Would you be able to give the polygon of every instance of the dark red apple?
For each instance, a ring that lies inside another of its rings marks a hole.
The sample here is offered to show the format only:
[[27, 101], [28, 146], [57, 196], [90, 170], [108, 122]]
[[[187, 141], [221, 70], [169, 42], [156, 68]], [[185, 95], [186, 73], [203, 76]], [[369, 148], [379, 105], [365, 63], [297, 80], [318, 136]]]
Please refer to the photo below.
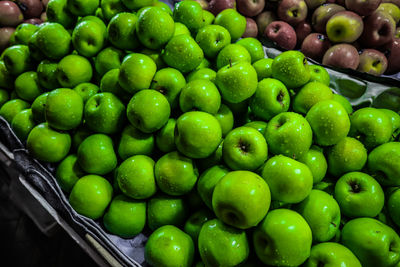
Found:
[[325, 33], [326, 29], [326, 24], [329, 19], [338, 12], [345, 11], [345, 8], [339, 5], [335, 4], [324, 4], [316, 9], [313, 13], [312, 15], [311, 24], [314, 30], [319, 33]]
[[41, 19], [37, 18], [30, 18], [32, 19], [25, 20], [24, 23], [27, 23], [35, 25], [39, 25], [43, 23]]
[[394, 74], [400, 72], [400, 38], [394, 38], [392, 41], [384, 45], [382, 48], [388, 60], [388, 67], [386, 71], [386, 74]]
[[292, 25], [296, 25], [301, 22], [305, 20], [307, 16], [308, 10], [306, 3], [302, 0], [282, 0], [279, 5], [277, 11], [278, 17], [282, 20]]
[[242, 37], [257, 37], [258, 33], [258, 28], [256, 22], [251, 18], [246, 17], [246, 28], [245, 32]]
[[395, 31], [396, 26], [395, 22], [392, 17], [388, 13], [380, 11], [376, 11], [364, 19], [364, 30], [359, 40], [365, 47], [372, 48], [380, 46], [392, 41]]
[[258, 28], [258, 32], [261, 36], [265, 31], [266, 27], [272, 22], [277, 20], [277, 18], [275, 14], [271, 11], [264, 11], [257, 16], [256, 21]]
[[312, 31], [311, 25], [309, 22], [303, 21], [296, 25], [295, 30], [297, 38], [297, 44], [300, 45], [301, 45], [303, 41]]
[[265, 0], [236, 0], [236, 3], [238, 11], [242, 14], [248, 17], [253, 17], [261, 13], [263, 10], [265, 6]]
[[51, 0], [43, 0], [41, 1], [44, 7], [45, 10], [47, 6], [49, 1]]
[[24, 15], [25, 18], [30, 18], [39, 17], [43, 10], [43, 5], [40, 0], [17, 0], [17, 3], [19, 7], [22, 11]]
[[209, 3], [208, 10], [216, 16], [218, 14], [223, 10], [228, 9], [232, 9], [236, 8], [236, 1], [234, 0], [211, 0]]
[[4, 27], [0, 28], [0, 55], [2, 51], [9, 46], [9, 41], [12, 34], [14, 33], [15, 29], [16, 28], [8, 27]]
[[271, 23], [270, 23], [265, 30], [264, 35], [279, 46], [285, 49], [290, 50], [294, 49], [296, 45], [297, 39], [295, 31], [292, 26], [287, 23], [283, 21], [275, 21]]
[[343, 68], [355, 69], [358, 67], [359, 63], [359, 55], [357, 49], [355, 49], [353, 45], [347, 44], [339, 44], [333, 46], [327, 50], [323, 57], [322, 63], [325, 65]]
[[321, 61], [322, 58], [326, 52], [331, 46], [331, 44], [329, 40], [325, 35], [318, 33], [310, 33], [304, 40], [301, 46], [301, 51], [304, 55], [317, 61]]
[[12, 26], [10, 27], [16, 26], [21, 23], [22, 23], [23, 19], [23, 15], [16, 3], [9, 1], [0, 1], [0, 26], [6, 27], [8, 26]]
[[377, 50], [373, 49], [364, 49], [359, 56], [360, 61], [357, 70], [363, 72], [378, 76], [382, 75], [386, 70], [388, 65], [388, 61], [384, 54], [381, 52]]
[[366, 16], [371, 14], [377, 9], [380, 4], [382, 0], [345, 0], [345, 5], [347, 9], [355, 12], [361, 16]]

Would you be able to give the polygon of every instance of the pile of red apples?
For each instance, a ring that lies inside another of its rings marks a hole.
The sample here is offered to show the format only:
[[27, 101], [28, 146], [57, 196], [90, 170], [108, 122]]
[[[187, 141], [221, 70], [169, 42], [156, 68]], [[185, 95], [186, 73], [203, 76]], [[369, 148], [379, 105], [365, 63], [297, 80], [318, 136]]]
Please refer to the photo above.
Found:
[[400, 19], [400, 0], [278, 0], [197, 0], [207, 9], [216, 15], [225, 8], [235, 8], [247, 18], [247, 28], [245, 36], [258, 37], [266, 37], [284, 50], [298, 49], [310, 58], [325, 65], [356, 70], [374, 75], [393, 74], [400, 72], [400, 30], [398, 26]]

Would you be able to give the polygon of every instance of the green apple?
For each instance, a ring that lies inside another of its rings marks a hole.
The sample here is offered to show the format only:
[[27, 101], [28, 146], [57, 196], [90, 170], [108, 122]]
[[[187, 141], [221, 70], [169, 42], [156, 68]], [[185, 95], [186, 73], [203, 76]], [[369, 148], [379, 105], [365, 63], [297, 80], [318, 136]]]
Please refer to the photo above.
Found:
[[57, 69], [58, 63], [54, 61], [44, 60], [38, 64], [36, 72], [37, 72], [38, 79], [39, 85], [45, 89], [51, 90], [54, 89], [59, 88], [60, 86], [57, 79]]
[[197, 185], [197, 189], [198, 193], [205, 204], [211, 209], [212, 209], [212, 197], [214, 189], [216, 185], [229, 171], [225, 166], [221, 165], [216, 165], [214, 166], [209, 168], [202, 173], [198, 180]]
[[184, 226], [184, 232], [191, 236], [191, 237], [194, 242], [195, 246], [197, 246], [198, 242], [198, 237], [204, 223], [216, 217], [214, 215], [210, 210], [206, 209], [202, 209], [194, 213], [189, 217]]
[[400, 208], [399, 210], [400, 204], [400, 192], [399, 188], [397, 188], [391, 193], [390, 193], [389, 197], [386, 203], [387, 210], [390, 217], [397, 226], [400, 226]]
[[37, 73], [33, 71], [28, 71], [30, 72], [25, 72], [21, 74], [16, 78], [15, 83], [15, 90], [19, 98], [20, 98], [29, 102], [30, 102], [34, 101], [36, 97], [40, 95], [42, 93], [42, 89], [41, 89], [38, 81], [38, 77]]
[[180, 152], [186, 156], [197, 159], [200, 158], [205, 158], [211, 155], [217, 148], [221, 141], [222, 135], [222, 131], [218, 121], [215, 117], [208, 113], [197, 111], [191, 111], [183, 114], [177, 119], [175, 130], [175, 143], [178, 150]]
[[400, 186], [400, 179], [399, 175], [400, 169], [399, 163], [400, 159], [400, 142], [388, 142], [390, 143], [383, 144], [377, 147], [369, 153], [368, 158], [368, 169], [370, 173], [381, 185], [386, 186]]
[[290, 89], [296, 88], [302, 86], [307, 83], [310, 79], [310, 75], [309, 68], [306, 57], [299, 51], [285, 51], [279, 55], [275, 58], [272, 64], [272, 77], [277, 79], [281, 81]]
[[179, 22], [185, 25], [190, 31], [194, 33], [198, 31], [203, 25], [203, 10], [200, 4], [194, 1], [190, 1], [186, 0], [187, 1], [181, 1], [176, 4], [173, 11], [173, 15], [174, 21]]
[[139, 130], [131, 125], [126, 125], [122, 132], [120, 140], [118, 146], [118, 154], [120, 158], [124, 160], [132, 156], [137, 155], [145, 155], [150, 156], [154, 149], [155, 143], [153, 134], [144, 133]]
[[338, 204], [334, 198], [326, 192], [319, 190], [312, 190], [308, 197], [297, 205], [296, 204], [295, 210], [306, 220], [309, 225], [311, 229], [314, 241], [319, 242], [325, 242], [331, 240], [336, 234], [339, 229], [340, 222], [341, 218], [340, 208]]
[[2, 116], [7, 122], [11, 124], [15, 116], [22, 111], [22, 110], [27, 109], [31, 106], [26, 102], [20, 99], [12, 99], [3, 104], [0, 109], [0, 116]]
[[92, 83], [81, 83], [73, 88], [74, 91], [78, 93], [81, 97], [84, 103], [85, 103], [94, 95], [98, 93], [99, 89], [100, 88], [96, 85]]
[[168, 101], [165, 96], [157, 91], [148, 89], [146, 90], [142, 90], [138, 92], [133, 96], [128, 104], [127, 109], [127, 117], [129, 121], [133, 126], [146, 133], [151, 133], [156, 131], [162, 128], [167, 122], [169, 118], [171, 109]]
[[246, 29], [246, 18], [237, 11], [234, 9], [226, 9], [222, 11], [216, 16], [214, 23], [221, 26], [225, 27], [229, 32], [233, 41], [234, 41], [240, 38], [244, 33]]
[[173, 36], [175, 31], [174, 21], [170, 15], [166, 12], [157, 7], [149, 7], [144, 10], [139, 16], [136, 25], [136, 33], [138, 38], [142, 44], [146, 47], [150, 49], [159, 49], [163, 47]]
[[101, 0], [100, 2], [100, 6], [105, 20], [109, 22], [114, 16], [120, 13], [126, 12], [128, 10], [122, 2], [122, 0]]
[[61, 189], [67, 193], [70, 193], [73, 187], [79, 179], [83, 176], [84, 176], [84, 172], [79, 165], [77, 161], [77, 158], [76, 154], [71, 154], [61, 161], [57, 167], [55, 175], [56, 180]]
[[332, 91], [329, 87], [324, 84], [319, 82], [314, 81], [306, 84], [301, 88], [299, 92], [295, 95], [293, 103], [293, 110], [296, 112], [306, 114], [311, 108], [315, 104], [321, 101], [328, 100], [333, 100], [333, 95]]
[[315, 136], [316, 143], [322, 146], [328, 146], [337, 144], [340, 140], [347, 136], [350, 130], [350, 120], [348, 114], [341, 104], [333, 100], [324, 100], [314, 104], [311, 108], [307, 113], [306, 118], [310, 125], [312, 129]]
[[98, 219], [102, 217], [107, 207], [111, 201], [112, 197], [113, 190], [111, 184], [104, 178], [100, 176], [94, 175], [88, 175], [79, 179], [75, 184], [73, 188], [69, 197], [69, 202], [73, 209], [78, 213], [89, 218], [94, 219]]
[[146, 220], [146, 202], [134, 200], [127, 197], [123, 195], [118, 195], [111, 201], [110, 205], [103, 218], [103, 223], [106, 229], [111, 233], [119, 236], [125, 238], [131, 238], [141, 233], [145, 226]]
[[163, 156], [156, 162], [155, 167], [155, 175], [158, 187], [165, 193], [170, 195], [177, 196], [183, 195], [191, 191], [195, 185], [198, 177], [198, 171], [194, 165], [192, 159], [186, 157], [176, 151], [167, 153]]
[[191, 237], [176, 227], [170, 225], [166, 225], [159, 228], [151, 234], [145, 246], [145, 260], [152, 266], [170, 266], [191, 267], [194, 256], [194, 245]]
[[1, 89], [0, 90], [0, 109], [8, 100], [9, 102], [10, 98], [8, 91]]
[[60, 24], [67, 29], [68, 29], [74, 26], [76, 21], [77, 17], [71, 13], [67, 7], [68, 0], [52, 0], [48, 2], [46, 10], [47, 20], [49, 22], [59, 23]]
[[250, 63], [241, 61], [233, 64], [225, 66], [218, 70], [216, 77], [216, 83], [219, 89], [223, 99], [228, 102], [237, 103], [241, 102], [251, 97], [256, 91], [258, 83], [257, 74], [255, 70]]
[[325, 176], [327, 171], [328, 165], [327, 161], [321, 149], [317, 147], [311, 147], [302, 157], [298, 159], [301, 162], [307, 165], [312, 173], [313, 177], [313, 183], [315, 184], [320, 182]]
[[311, 254], [309, 258], [304, 265], [304, 267], [316, 267], [320, 266], [329, 267], [341, 266], [363, 267], [355, 255], [349, 249], [342, 245], [338, 243], [330, 242], [324, 242], [326, 243], [321, 243], [314, 245], [311, 249]]
[[33, 121], [32, 110], [30, 109], [25, 109], [15, 115], [11, 123], [11, 127], [16, 136], [23, 142], [25, 142], [30, 132], [35, 126], [36, 124], [34, 120]]
[[155, 162], [150, 157], [143, 155], [136, 155], [131, 157], [130, 157], [123, 161], [118, 168], [116, 177], [119, 187], [124, 194], [129, 197], [135, 199], [145, 199], [149, 198], [155, 194], [157, 189], [156, 184], [155, 178], [154, 169]]
[[94, 133], [82, 125], [76, 129], [75, 130], [72, 135], [72, 150], [76, 152], [77, 152], [78, 149], [81, 143], [88, 137]]
[[234, 228], [225, 224], [221, 221], [217, 219], [213, 219], [204, 223], [200, 231], [198, 239], [198, 244], [200, 256], [206, 267], [207, 266], [239, 266], [246, 261], [249, 255], [249, 246], [247, 237], [245, 231]]
[[203, 17], [203, 21], [202, 26], [200, 29], [206, 26], [213, 24], [213, 23], [215, 19], [215, 18], [214, 14], [207, 10], [203, 9], [202, 13]]
[[398, 24], [400, 20], [400, 7], [393, 2], [389, 2], [387, 3], [382, 3], [378, 6], [377, 10], [386, 12], [392, 17], [396, 24]]
[[123, 61], [120, 68], [119, 79], [119, 83], [125, 91], [126, 90], [128, 93], [133, 94], [140, 90], [149, 88], [157, 69], [156, 65], [152, 59], [148, 56], [142, 54], [134, 53], [126, 56]]
[[38, 123], [42, 123], [46, 121], [45, 116], [46, 104], [47, 100], [48, 92], [46, 92], [36, 98], [33, 102], [31, 106], [33, 119]]
[[309, 65], [310, 78], [309, 82], [316, 81], [322, 83], [327, 86], [331, 85], [330, 84], [330, 78], [329, 74], [324, 67], [317, 65]]
[[218, 70], [226, 66], [234, 64], [234, 63], [243, 61], [246, 62], [251, 63], [251, 56], [247, 49], [240, 45], [236, 44], [229, 44], [222, 48], [218, 54], [216, 64], [217, 62], [217, 68]]
[[258, 81], [260, 81], [266, 78], [270, 78], [272, 75], [272, 65], [273, 59], [269, 58], [263, 58], [254, 62], [252, 65], [255, 69], [257, 73], [258, 79]]
[[342, 230], [341, 243], [352, 251], [364, 267], [381, 266], [383, 267], [388, 266], [394, 266], [400, 262], [400, 239], [397, 233], [393, 229], [377, 220], [372, 218], [358, 218], [350, 221], [345, 224]]
[[13, 43], [12, 45], [18, 44], [27, 45], [29, 44], [29, 41], [32, 36], [39, 28], [37, 25], [35, 25], [27, 23], [23, 23], [19, 25], [18, 25], [15, 30], [13, 34], [10, 38], [13, 39]]
[[138, 9], [148, 6], [152, 6], [150, 5], [154, 4], [155, 0], [121, 0], [124, 5], [129, 9], [135, 11], [140, 10]]
[[379, 145], [383, 144], [387, 142], [391, 139], [392, 135], [392, 124], [390, 119], [385, 113], [378, 109], [370, 107], [365, 107], [367, 108], [362, 108], [356, 111], [350, 116], [351, 122], [351, 127], [349, 135], [359, 140], [364, 144], [367, 149], [371, 149]]
[[122, 129], [123, 124], [125, 120], [125, 106], [116, 96], [111, 93], [106, 92], [93, 95], [86, 103], [84, 108], [84, 112], [85, 124], [88, 128], [95, 132], [103, 133], [108, 134], [112, 134], [118, 132]]
[[221, 142], [218, 146], [216, 150], [209, 156], [203, 159], [200, 159], [196, 161], [196, 163], [200, 170], [204, 171], [206, 169], [219, 164], [223, 164], [222, 159], [222, 150], [223, 140], [221, 140]]
[[94, 60], [94, 66], [96, 70], [97, 73], [101, 76], [102, 76], [109, 71], [113, 69], [118, 69], [121, 65], [121, 59], [124, 54], [122, 51], [111, 46], [104, 49], [99, 52]]
[[196, 36], [196, 41], [203, 50], [206, 57], [211, 58], [215, 58], [219, 52], [223, 48], [231, 43], [231, 38], [230, 34], [227, 29], [221, 26], [217, 25], [208, 25], [201, 28], [198, 32]]
[[81, 83], [89, 82], [91, 80], [93, 72], [91, 64], [87, 58], [77, 55], [69, 55], [65, 57], [58, 63], [56, 73], [57, 71], [57, 79], [60, 85], [64, 87], [71, 88], [75, 87]]
[[52, 91], [48, 94], [46, 102], [45, 116], [46, 120], [51, 127], [59, 130], [70, 130], [75, 128], [81, 124], [83, 113], [83, 101], [81, 97], [78, 93], [73, 90], [65, 88], [60, 88]]
[[251, 57], [251, 62], [252, 64], [259, 60], [263, 59], [265, 56], [264, 50], [262, 45], [260, 41], [258, 39], [250, 37], [246, 37], [248, 38], [243, 38], [236, 42], [236, 44], [238, 44], [246, 48], [246, 49], [249, 53]]
[[136, 31], [136, 27], [138, 22], [138, 18], [135, 14], [127, 12], [121, 12], [123, 13], [116, 14], [110, 21], [107, 27], [108, 37], [109, 41], [116, 47], [123, 50], [129, 50], [133, 51], [135, 49], [140, 45], [138, 39]]
[[267, 143], [263, 135], [257, 130], [253, 128], [249, 127], [242, 126], [234, 129], [229, 132], [224, 141], [222, 151], [222, 155], [223, 159], [227, 166], [233, 170], [248, 170], [252, 171], [258, 168], [266, 161], [268, 154], [268, 150]]
[[87, 57], [92, 57], [98, 54], [103, 48], [106, 42], [107, 28], [103, 21], [91, 18], [91, 16], [87, 17], [84, 17], [75, 27], [72, 34], [72, 42], [74, 47], [80, 55]]
[[253, 234], [253, 243], [256, 255], [265, 264], [277, 266], [298, 266], [305, 262], [310, 255], [312, 240], [312, 233], [310, 227], [301, 215], [294, 211], [286, 209], [276, 209], [269, 212], [265, 218], [257, 227]]
[[356, 139], [349, 137], [345, 137], [332, 147], [328, 151], [327, 156], [329, 168], [329, 173], [337, 177], [349, 172], [362, 170], [367, 161], [367, 151], [362, 143]]
[[174, 107], [179, 98], [178, 99], [179, 94], [186, 84], [185, 78], [181, 72], [175, 69], [171, 68], [163, 68], [156, 72], [152, 80], [150, 88], [158, 91], [164, 95], [167, 99], [171, 107]]
[[13, 89], [14, 83], [14, 79], [15, 79], [11, 73], [8, 70], [3, 60], [4, 55], [3, 55], [1, 56], [0, 57], [0, 88], [11, 89], [9, 90]]
[[15, 45], [5, 49], [1, 55], [1, 57], [8, 72], [13, 75], [19, 75], [31, 69], [32, 68], [32, 64], [31, 60], [29, 47], [25, 45]]
[[184, 112], [192, 110], [196, 110], [210, 113], [211, 114], [216, 114], [220, 108], [221, 102], [221, 97], [217, 87], [216, 87], [214, 83], [208, 80], [198, 79], [187, 83], [182, 89], [180, 93], [179, 100], [180, 109]]
[[336, 182], [335, 189], [335, 198], [338, 202], [343, 215], [353, 218], [356, 217], [375, 217], [380, 213], [384, 205], [384, 193], [381, 187], [377, 181], [367, 174], [360, 172], [349, 172], [344, 175]]
[[270, 120], [268, 124], [264, 135], [266, 139], [271, 152], [276, 155], [282, 154], [288, 157], [292, 157], [296, 159], [300, 158], [310, 149], [312, 142], [312, 131], [310, 126], [306, 119], [302, 115], [292, 112], [284, 112], [277, 115]]
[[213, 210], [218, 218], [225, 223], [240, 229], [247, 229], [256, 226], [266, 215], [269, 209], [271, 201], [271, 196], [269, 186], [261, 177], [254, 173], [249, 171], [232, 171], [223, 176], [216, 185], [213, 191], [212, 200], [212, 204]]
[[78, 16], [84, 16], [93, 15], [98, 7], [99, 7], [99, 0], [69, 0], [66, 2], [68, 2], [67, 6], [70, 12], [75, 15]]
[[252, 121], [250, 122], [249, 122], [244, 125], [245, 127], [249, 127], [253, 128], [257, 130], [264, 136], [265, 134], [266, 128], [267, 126], [267, 122], [261, 121]]
[[176, 148], [174, 138], [174, 131], [176, 124], [176, 119], [172, 118], [170, 118], [164, 126], [156, 133], [155, 140], [158, 149], [163, 152], [166, 153], [176, 150]]
[[390, 118], [392, 125], [392, 130], [393, 134], [392, 135], [392, 139], [395, 139], [400, 133], [400, 115], [394, 111], [389, 109], [381, 109], [379, 110], [383, 112]]
[[160, 8], [162, 10], [172, 16], [173, 15], [173, 11], [171, 9], [169, 5], [164, 2], [157, 0], [155, 0], [152, 5], [152, 6]]
[[58, 132], [50, 128], [47, 123], [43, 123], [34, 127], [30, 132], [27, 139], [27, 145], [26, 145], [30, 155], [41, 161], [48, 162], [57, 162], [61, 160], [66, 157], [70, 149], [71, 145], [71, 139], [69, 133]]
[[152, 50], [147, 48], [143, 48], [140, 52], [142, 54], [144, 54], [148, 56], [153, 60], [157, 67], [157, 69], [167, 68], [166, 67], [166, 63], [163, 61], [162, 56], [161, 54], [162, 50]]
[[182, 227], [188, 215], [188, 208], [186, 203], [183, 198], [178, 197], [174, 197], [163, 194], [158, 194], [148, 200], [147, 217], [148, 225], [151, 230], [155, 230], [160, 227], [164, 225], [174, 225], [178, 227]]
[[119, 76], [120, 70], [118, 69], [113, 69], [104, 74], [100, 81], [100, 91], [104, 93], [105, 92], [112, 93], [122, 101], [126, 104], [131, 99], [131, 95], [119, 85]]
[[175, 22], [175, 27], [174, 36], [180, 35], [183, 34], [191, 35], [190, 31], [189, 30], [184, 24], [177, 22]]
[[203, 68], [192, 71], [186, 77], [187, 82], [190, 82], [194, 80], [203, 79], [209, 80], [214, 83], [215, 81], [216, 76], [216, 72], [212, 69], [208, 68]]
[[276, 200], [288, 203], [298, 203], [302, 201], [310, 194], [313, 184], [313, 177], [311, 172], [307, 165], [288, 157], [282, 155], [278, 155], [271, 158], [266, 162], [262, 170], [261, 174], [263, 178], [269, 186], [271, 191], [272, 200]]
[[[36, 61], [41, 61], [46, 58], [45, 54], [42, 51], [40, 45], [38, 41], [38, 34], [39, 30], [33, 34], [29, 40], [28, 44], [30, 56], [30, 59], [32, 59]], [[52, 60], [54, 60], [53, 58]], [[69, 51], [69, 48], [68, 49]], [[60, 52], [61, 54], [61, 51]]]
[[263, 120], [269, 121], [273, 117], [280, 113], [288, 111], [290, 102], [290, 96], [288, 91], [286, 87], [283, 83], [278, 80], [270, 78], [262, 79], [258, 84], [257, 89], [255, 93], [250, 100], [250, 107], [255, 116]]
[[117, 165], [117, 159], [116, 155], [114, 151], [113, 142], [111, 138], [106, 135], [102, 134], [93, 134], [88, 137], [80, 144], [77, 152], [78, 162], [84, 171], [88, 173], [102, 175], [109, 173], [114, 170]]
[[[198, 67], [201, 63], [204, 57], [203, 51], [194, 39], [189, 35], [186, 34], [176, 35], [177, 36], [172, 37], [163, 50], [162, 57], [166, 64], [173, 68], [185, 73], [192, 71]], [[186, 2], [191, 2], [189, 1], [183, 1]]]
[[337, 94], [333, 94], [333, 100], [334, 100], [341, 104], [345, 109], [349, 115], [353, 113], [353, 109], [351, 104], [344, 96]]
[[42, 26], [39, 29], [35, 34], [36, 36], [35, 44], [43, 54], [49, 59], [57, 60], [62, 58], [69, 54], [70, 50], [71, 40], [71, 36], [69, 32], [61, 25], [57, 23], [47, 23]]
[[222, 103], [217, 113], [214, 115], [216, 119], [217, 119], [221, 127], [222, 133], [222, 137], [224, 137], [232, 130], [234, 123], [234, 119], [232, 111], [229, 108], [229, 107], [223, 104]]

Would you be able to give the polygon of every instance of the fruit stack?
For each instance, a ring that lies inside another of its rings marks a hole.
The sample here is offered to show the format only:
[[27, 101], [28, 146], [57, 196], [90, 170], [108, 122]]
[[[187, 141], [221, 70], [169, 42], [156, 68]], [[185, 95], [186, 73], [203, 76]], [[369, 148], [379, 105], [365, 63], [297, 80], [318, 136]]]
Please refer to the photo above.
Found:
[[300, 50], [308, 57], [325, 65], [356, 70], [378, 76], [382, 74], [394, 74], [400, 72], [400, 27], [396, 27], [400, 20], [400, 0], [339, 0], [335, 1], [319, 0], [283, 0], [279, 1], [251, 0], [213, 0], [209, 2], [205, 0], [197, 0], [215, 14], [226, 8], [232, 8], [236, 6], [239, 12], [248, 17], [248, 34], [253, 37], [260, 36], [266, 37], [282, 48], [288, 50], [296, 48]]
[[47, 20], [45, 9], [49, 0], [18, 0], [16, 1], [0, 1], [0, 52], [2, 52], [5, 48], [14, 43], [10, 38], [14, 31], [17, 26], [23, 23], [38, 25]]
[[249, 37], [238, 40], [246, 31], [246, 18], [233, 9], [225, 9], [215, 17], [194, 1], [183, 1], [176, 4], [173, 11], [164, 3], [152, 0], [103, 0], [99, 9], [99, 0], [50, 0], [47, 11], [50, 21], [28, 32], [15, 31], [17, 43], [4, 51], [0, 59], [1, 114], [36, 160], [58, 164], [54, 175], [77, 213], [100, 222], [108, 232], [124, 238], [131, 238], [144, 231], [150, 235], [145, 248], [145, 260], [152, 266], [225, 266], [249, 265], [298, 266], [304, 263], [308, 266], [394, 266], [400, 262], [400, 238], [396, 231], [400, 225], [400, 141], [400, 115], [392, 110], [367, 107], [354, 111], [347, 99], [329, 89], [330, 77], [323, 67], [308, 64], [304, 55], [298, 51], [287, 51], [272, 59], [264, 58], [263, 47], [257, 39]]

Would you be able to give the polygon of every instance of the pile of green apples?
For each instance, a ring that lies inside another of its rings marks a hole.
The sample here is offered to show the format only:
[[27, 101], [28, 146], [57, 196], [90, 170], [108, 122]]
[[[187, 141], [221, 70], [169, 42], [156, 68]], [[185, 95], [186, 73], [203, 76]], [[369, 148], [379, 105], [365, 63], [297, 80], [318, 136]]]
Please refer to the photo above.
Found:
[[50, 21], [39, 26], [17, 28], [14, 34], [18, 43], [4, 50], [0, 59], [0, 115], [7, 121], [33, 157], [42, 162], [57, 163], [55, 178], [77, 213], [101, 222], [107, 231], [123, 238], [132, 238], [142, 232], [150, 234], [144, 250], [146, 262], [152, 266], [296, 266], [400, 266], [400, 238], [396, 231], [400, 225], [400, 144], [398, 137], [400, 130], [400, 115], [393, 110], [365, 107], [354, 111], [347, 99], [332, 92], [328, 72], [321, 66], [309, 65], [301, 51], [287, 51], [273, 59], [265, 58], [262, 44], [255, 38], [241, 38], [245, 31], [245, 18], [233, 9], [226, 9], [215, 17], [194, 1], [183, 1], [176, 4], [173, 11], [164, 3], [152, 0], [86, 0], [51, 0], [46, 10]]

